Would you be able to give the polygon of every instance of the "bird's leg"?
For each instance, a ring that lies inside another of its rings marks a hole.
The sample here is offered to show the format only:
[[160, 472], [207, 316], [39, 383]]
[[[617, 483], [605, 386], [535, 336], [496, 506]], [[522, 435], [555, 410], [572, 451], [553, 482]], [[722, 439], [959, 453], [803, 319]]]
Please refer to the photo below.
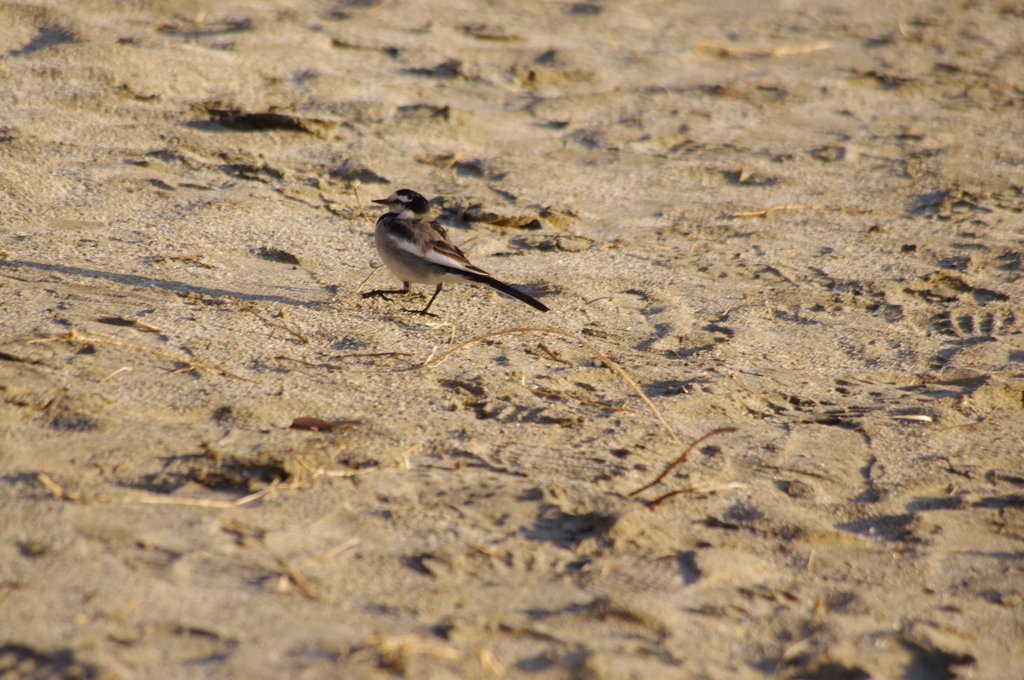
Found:
[[[429, 307], [430, 307], [443, 287], [443, 283], [439, 283], [437, 286], [433, 295], [424, 309], [413, 312], [421, 315], [434, 316], [438, 316], [428, 312]], [[410, 311], [415, 311], [413, 310], [407, 310]]]
[[399, 290], [378, 290], [362, 293], [362, 298], [375, 297], [382, 297], [386, 300], [391, 300], [386, 296], [389, 294], [400, 294], [405, 295], [409, 294], [411, 287], [409, 282], [403, 282], [403, 289]]

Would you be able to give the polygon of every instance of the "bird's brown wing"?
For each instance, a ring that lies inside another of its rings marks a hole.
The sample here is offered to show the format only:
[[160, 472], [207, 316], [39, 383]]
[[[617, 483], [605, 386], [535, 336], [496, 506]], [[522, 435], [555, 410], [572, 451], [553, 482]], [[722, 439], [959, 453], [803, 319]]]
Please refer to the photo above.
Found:
[[427, 253], [426, 259], [432, 259], [429, 254], [431, 249], [443, 258], [449, 259], [457, 265], [478, 273], [487, 274], [484, 270], [470, 263], [462, 251], [449, 240], [447, 233], [442, 226], [435, 221], [430, 221], [428, 231], [433, 237], [423, 250]]

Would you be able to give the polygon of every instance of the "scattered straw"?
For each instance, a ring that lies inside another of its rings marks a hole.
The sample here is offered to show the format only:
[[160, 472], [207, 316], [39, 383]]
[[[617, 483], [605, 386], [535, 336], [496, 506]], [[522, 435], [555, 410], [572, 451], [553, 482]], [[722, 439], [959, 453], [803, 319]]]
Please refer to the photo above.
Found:
[[315, 468], [311, 465], [299, 454], [295, 454], [296, 460], [305, 468], [312, 473], [310, 477], [301, 479], [296, 478], [287, 488], [294, 489], [302, 487], [312, 482], [320, 477], [337, 478], [347, 478], [380, 470], [380, 466], [374, 466], [352, 470], [327, 470], [322, 465]]
[[838, 212], [846, 214], [865, 214], [889, 216], [896, 216], [896, 213], [879, 210], [872, 210], [843, 207], [839, 208], [819, 205], [787, 204], [789, 205], [778, 205], [767, 209], [750, 211], [740, 211], [731, 213], [730, 217], [746, 217], [765, 216], [773, 212], [787, 210], [817, 210], [834, 212]]
[[[633, 497], [658, 484], [671, 473], [673, 469], [686, 460], [690, 452], [703, 442], [708, 439], [719, 434], [734, 432], [739, 428], [730, 427], [716, 429], [701, 437], [695, 441], [653, 481], [627, 495]], [[681, 490], [655, 500], [659, 502], [677, 493], [682, 493], [686, 490]]]
[[475, 337], [462, 343], [442, 354], [435, 359], [428, 359], [419, 367], [422, 368], [443, 362], [449, 356], [455, 352], [469, 345], [487, 338], [508, 334], [534, 332], [554, 334], [573, 339], [584, 345], [600, 358], [604, 363], [626, 381], [651, 410], [670, 437], [677, 445], [682, 446], [681, 442], [652, 401], [646, 396], [638, 385], [623, 368], [582, 337], [560, 330], [548, 328], [516, 328], [487, 334]]
[[49, 336], [30, 340], [25, 344], [34, 344], [48, 342], [77, 342], [103, 344], [127, 348], [152, 354], [181, 363], [186, 364], [190, 370], [201, 370], [211, 374], [223, 377], [229, 377], [248, 382], [253, 381], [231, 373], [224, 369], [214, 365], [207, 364], [158, 350], [119, 340], [112, 336], [95, 331], [90, 333], [83, 333], [73, 329], [63, 336]]
[[228, 509], [237, 508], [260, 498], [272, 491], [277, 485], [276, 481], [264, 489], [232, 501], [209, 499], [183, 498], [166, 496], [134, 494], [121, 496], [99, 495], [89, 495], [66, 491], [45, 473], [37, 473], [37, 480], [56, 498], [71, 501], [83, 501], [114, 504], [122, 504], [168, 505]]

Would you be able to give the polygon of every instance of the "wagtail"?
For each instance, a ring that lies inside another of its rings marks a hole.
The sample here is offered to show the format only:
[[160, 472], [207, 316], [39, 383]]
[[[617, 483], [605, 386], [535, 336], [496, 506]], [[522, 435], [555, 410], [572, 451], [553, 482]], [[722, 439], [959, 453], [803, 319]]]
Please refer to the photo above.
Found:
[[408, 294], [411, 282], [437, 286], [426, 307], [414, 313], [433, 316], [428, 310], [446, 282], [462, 282], [479, 283], [520, 300], [542, 312], [549, 311], [545, 305], [526, 294], [489, 276], [487, 272], [470, 263], [460, 249], [451, 242], [444, 228], [429, 216], [430, 209], [427, 201], [420, 193], [407, 189], [400, 189], [386, 198], [372, 201], [388, 207], [388, 211], [379, 218], [376, 224], [374, 239], [377, 252], [390, 271], [404, 283], [402, 290], [380, 290], [364, 293], [363, 297], [379, 295], [387, 299], [386, 294]]

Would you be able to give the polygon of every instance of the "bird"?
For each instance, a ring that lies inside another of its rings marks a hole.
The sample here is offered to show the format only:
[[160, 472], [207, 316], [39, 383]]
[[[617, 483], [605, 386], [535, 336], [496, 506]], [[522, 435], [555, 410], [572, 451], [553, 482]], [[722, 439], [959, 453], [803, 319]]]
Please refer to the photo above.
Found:
[[374, 241], [377, 252], [387, 267], [403, 284], [402, 290], [380, 290], [363, 293], [363, 297], [380, 296], [386, 299], [388, 294], [409, 294], [411, 283], [436, 285], [433, 295], [423, 310], [407, 310], [421, 315], [436, 316], [428, 311], [445, 283], [466, 282], [482, 284], [519, 300], [542, 312], [548, 311], [548, 307], [530, 296], [490, 276], [487, 272], [471, 263], [459, 248], [451, 242], [445, 229], [429, 216], [430, 208], [428, 201], [420, 194], [410, 189], [400, 189], [383, 199], [371, 201], [389, 208], [377, 221], [374, 234]]

